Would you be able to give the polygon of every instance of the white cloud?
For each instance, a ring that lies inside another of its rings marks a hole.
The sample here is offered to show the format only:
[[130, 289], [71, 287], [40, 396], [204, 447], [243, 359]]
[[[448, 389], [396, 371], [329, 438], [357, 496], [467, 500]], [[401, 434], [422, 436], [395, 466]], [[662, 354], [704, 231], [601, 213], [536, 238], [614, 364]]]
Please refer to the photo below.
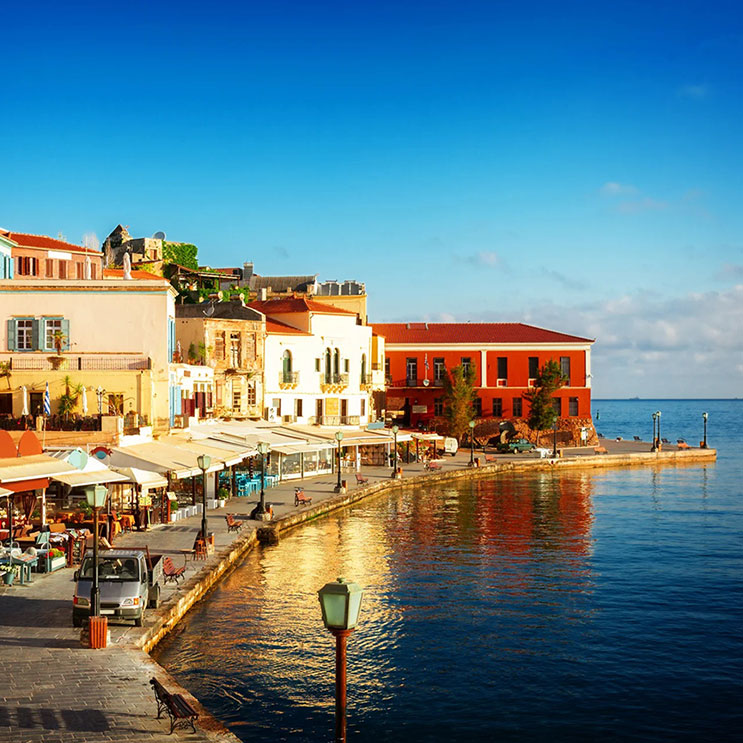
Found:
[[610, 181], [604, 184], [600, 189], [600, 194], [607, 196], [613, 196], [626, 195], [638, 193], [638, 189], [634, 186], [629, 184], [623, 184], [618, 182]]
[[668, 202], [658, 200], [648, 197], [632, 201], [623, 202], [617, 207], [618, 211], [624, 214], [633, 214], [651, 211], [661, 211], [666, 209], [670, 206]]
[[466, 256], [465, 260], [470, 263], [476, 265], [490, 267], [497, 267], [500, 263], [500, 259], [498, 255], [495, 251], [480, 251], [480, 252]]

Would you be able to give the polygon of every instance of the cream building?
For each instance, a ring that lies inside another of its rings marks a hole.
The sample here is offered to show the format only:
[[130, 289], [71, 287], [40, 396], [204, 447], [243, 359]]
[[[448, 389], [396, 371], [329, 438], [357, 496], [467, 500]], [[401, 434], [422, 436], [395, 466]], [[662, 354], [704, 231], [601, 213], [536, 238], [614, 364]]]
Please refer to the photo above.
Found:
[[[175, 344], [175, 292], [166, 280], [135, 271], [140, 278], [126, 279], [118, 275], [96, 280], [72, 280], [18, 279], [0, 282], [0, 361], [7, 372], [7, 390], [0, 389], [0, 415], [22, 416], [25, 397], [29, 413], [42, 412], [45, 386], [49, 384], [52, 414], [57, 413], [67, 377], [71, 384], [85, 386], [88, 415], [98, 414], [99, 399], [103, 414], [124, 415], [137, 412], [140, 422], [152, 425], [156, 433], [167, 430], [174, 416], [174, 393], [170, 370]], [[75, 413], [83, 414], [83, 396], [77, 399]]]

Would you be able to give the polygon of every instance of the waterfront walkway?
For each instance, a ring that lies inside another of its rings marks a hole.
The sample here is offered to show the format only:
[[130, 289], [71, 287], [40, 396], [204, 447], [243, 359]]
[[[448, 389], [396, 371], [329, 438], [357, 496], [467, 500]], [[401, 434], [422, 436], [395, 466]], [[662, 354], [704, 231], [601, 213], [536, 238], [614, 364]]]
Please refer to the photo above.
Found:
[[[72, 628], [71, 617], [74, 569], [68, 568], [49, 575], [37, 575], [32, 584], [0, 588], [0, 643], [4, 662], [0, 671], [0, 743], [62, 743], [183, 740], [234, 743], [238, 740], [204, 710], [197, 724], [197, 732], [178, 730], [169, 737], [167, 719], [156, 719], [156, 708], [149, 681], [155, 675], [169, 689], [184, 693], [198, 708], [202, 707], [141, 649], [169, 614], [179, 616], [178, 607], [186, 595], [196, 596], [198, 587], [216, 571], [224, 569], [228, 554], [240, 555], [232, 546], [250, 543], [251, 534], [263, 524], [247, 519], [257, 497], [231, 499], [225, 508], [208, 512], [209, 528], [215, 535], [215, 554], [205, 561], [187, 560], [202, 519], [198, 516], [143, 532], [131, 532], [118, 537], [115, 547], [148, 547], [152, 552], [171, 554], [175, 563], [186, 566], [186, 579], [177, 587], [170, 583], [163, 594], [163, 607], [149, 611], [143, 628], [112, 624], [110, 646], [103, 650], [91, 650], [80, 645], [80, 631]], [[313, 499], [312, 509], [294, 507], [294, 480], [266, 490], [266, 501], [273, 506], [275, 519], [315, 510], [325, 502], [339, 499], [334, 492], [337, 477], [325, 474], [302, 482], [306, 494]], [[634, 453], [648, 452], [649, 444], [640, 442], [617, 442], [601, 440], [620, 467]], [[471, 453], [466, 448], [455, 457], [441, 459], [441, 470], [430, 476], [439, 479], [467, 469]], [[390, 483], [390, 468], [364, 468], [363, 475], [369, 479], [368, 491], [379, 490], [379, 483]], [[541, 462], [530, 455], [497, 455], [492, 468], [504, 464]], [[246, 523], [240, 533], [228, 533], [224, 513], [232, 513]], [[426, 474], [423, 464], [402, 464], [406, 479]], [[353, 473], [343, 474], [351, 493], [361, 494]], [[565, 452], [574, 462], [581, 455], [593, 455], [593, 450]], [[318, 633], [323, 631], [318, 612]], [[676, 447], [668, 447], [669, 457]]]

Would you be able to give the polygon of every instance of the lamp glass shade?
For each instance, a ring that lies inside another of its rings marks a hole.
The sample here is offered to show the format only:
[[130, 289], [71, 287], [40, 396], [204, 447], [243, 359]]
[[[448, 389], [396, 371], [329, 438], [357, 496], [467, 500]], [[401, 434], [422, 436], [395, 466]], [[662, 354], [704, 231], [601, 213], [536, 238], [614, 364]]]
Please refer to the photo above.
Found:
[[100, 484], [86, 490], [86, 498], [89, 505], [93, 508], [103, 508], [105, 505], [108, 492], [106, 487]]
[[471, 420], [468, 425], [469, 425], [469, 427], [473, 429], [475, 426], [476, 425], [474, 420]]
[[392, 432], [395, 434], [397, 434], [399, 430], [399, 427], [396, 425], [395, 424], [392, 428]]
[[708, 418], [708, 413], [706, 412], [705, 411], [702, 415], [703, 419], [706, 421]]
[[340, 442], [342, 440], [344, 436], [343, 431], [337, 431], [335, 434], [335, 436], [336, 440]]
[[257, 446], [258, 450], [261, 455], [264, 455], [268, 453], [269, 449], [269, 444], [266, 442], [259, 442]]
[[211, 457], [206, 454], [202, 454], [197, 457], [197, 464], [200, 469], [205, 470], [209, 468], [211, 464]]
[[343, 630], [355, 628], [358, 621], [363, 593], [362, 588], [356, 583], [346, 581], [342, 578], [338, 578], [336, 582], [330, 582], [317, 592], [322, 610], [323, 622], [328, 629], [339, 629]]

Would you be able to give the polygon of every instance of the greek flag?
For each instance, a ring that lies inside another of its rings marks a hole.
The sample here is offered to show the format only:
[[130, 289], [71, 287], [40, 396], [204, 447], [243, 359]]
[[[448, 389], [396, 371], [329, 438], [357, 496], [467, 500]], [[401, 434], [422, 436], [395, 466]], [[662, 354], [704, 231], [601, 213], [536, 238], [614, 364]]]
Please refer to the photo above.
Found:
[[45, 391], [43, 401], [43, 412], [45, 416], [51, 415], [51, 405], [50, 398], [49, 385], [47, 381], [46, 383]]

